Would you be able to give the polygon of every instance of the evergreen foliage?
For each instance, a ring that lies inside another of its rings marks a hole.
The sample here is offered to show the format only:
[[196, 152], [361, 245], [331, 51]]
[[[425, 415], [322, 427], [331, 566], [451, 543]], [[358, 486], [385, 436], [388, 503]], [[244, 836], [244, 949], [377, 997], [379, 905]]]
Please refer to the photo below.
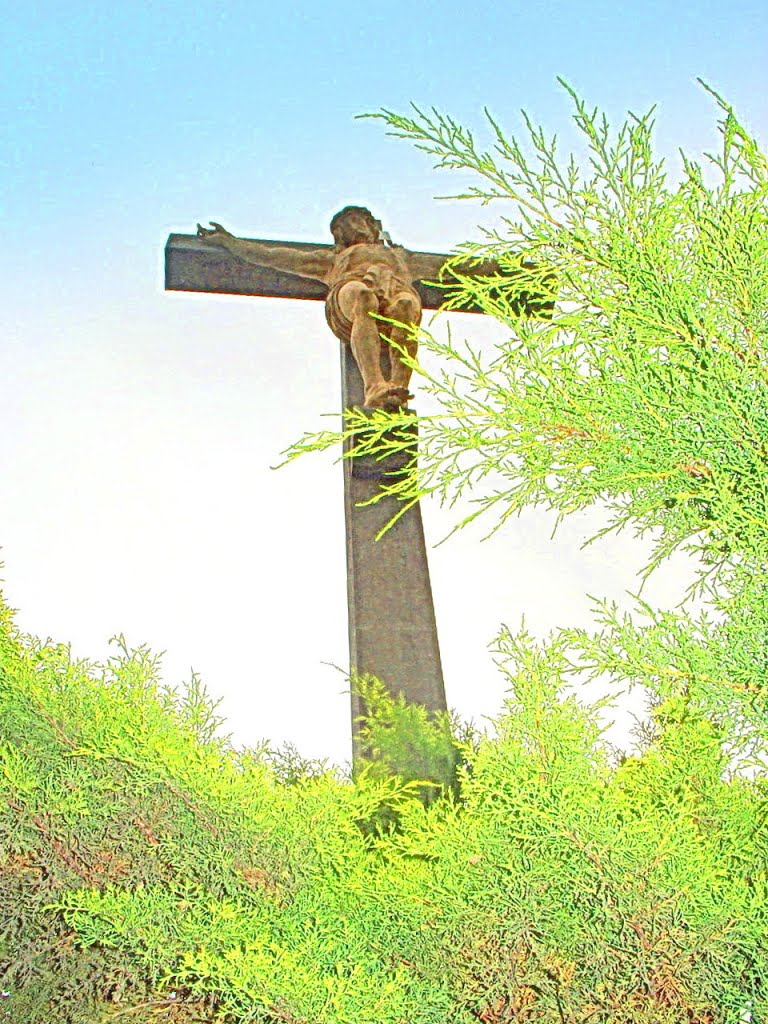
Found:
[[358, 721], [358, 736], [362, 751], [360, 760], [368, 777], [399, 777], [405, 782], [412, 783], [424, 803], [428, 804], [438, 797], [458, 794], [460, 766], [470, 752], [477, 737], [474, 729], [460, 722], [456, 715], [446, 714], [429, 715], [423, 706], [407, 703], [403, 696], [392, 697], [382, 683], [373, 676], [353, 677], [352, 686], [361, 698], [366, 711]]
[[[13, 1023], [148, 1019], [292, 1022], [415, 1021], [737, 1021], [746, 1002], [764, 1014], [767, 959], [765, 787], [727, 772], [728, 745], [716, 726], [681, 697], [659, 703], [642, 751], [614, 764], [601, 740], [597, 712], [564, 695], [573, 653], [562, 638], [542, 647], [527, 637], [499, 637], [498, 654], [510, 693], [494, 734], [465, 749], [459, 797], [422, 803], [417, 784], [371, 770], [353, 783], [330, 773], [279, 783], [265, 756], [234, 751], [205, 732], [214, 712], [200, 690], [180, 698], [160, 685], [147, 652], [126, 650], [104, 667], [72, 663], [65, 650], [15, 636], [6, 618], [2, 642], [2, 934], [0, 940], [2, 983]], [[381, 717], [392, 722], [392, 701]]]
[[[546, 504], [563, 514], [598, 501], [609, 509], [610, 527], [652, 532], [656, 563], [680, 544], [696, 548], [710, 611], [697, 617], [642, 607], [634, 618], [602, 605], [593, 630], [560, 629], [545, 641], [502, 632], [495, 650], [508, 695], [493, 728], [481, 737], [394, 701], [372, 680], [357, 681], [369, 713], [363, 731], [372, 764], [352, 780], [288, 751], [237, 751], [218, 735], [216, 711], [196, 678], [180, 693], [161, 684], [157, 659], [118, 640], [115, 657], [103, 665], [72, 661], [68, 648], [19, 635], [6, 608], [0, 611], [0, 1011], [11, 1024], [95, 1024], [102, 1021], [219, 1021], [223, 1024], [512, 1024], [735, 1024], [768, 1021], [768, 798], [765, 781], [766, 494], [767, 164], [723, 102], [723, 154], [714, 160], [715, 184], [689, 159], [680, 186], [671, 189], [651, 151], [651, 118], [633, 118], [617, 132], [573, 97], [592, 160], [585, 179], [574, 163], [557, 164], [555, 144], [530, 124], [530, 154], [493, 124], [495, 152], [479, 152], [471, 134], [440, 114], [383, 115], [392, 130], [429, 149], [443, 166], [472, 168], [489, 181], [471, 196], [512, 200], [512, 212], [475, 252], [516, 273], [484, 284], [466, 277], [454, 301], [471, 296], [507, 326], [510, 339], [490, 357], [422, 335], [442, 358], [440, 374], [423, 378], [444, 411], [422, 422], [419, 476], [392, 481], [406, 500], [432, 492], [450, 501], [467, 489], [502, 521], [525, 504]], [[587, 671], [651, 693], [651, 719], [634, 748], [617, 757], [603, 739], [599, 705], [577, 700], [572, 683]], [[384, 445], [399, 417], [381, 414], [346, 428], [366, 431], [360, 444]], [[551, 321], [525, 316], [519, 298], [556, 288], [557, 302]], [[304, 440], [294, 452], [332, 442], [329, 435]]]

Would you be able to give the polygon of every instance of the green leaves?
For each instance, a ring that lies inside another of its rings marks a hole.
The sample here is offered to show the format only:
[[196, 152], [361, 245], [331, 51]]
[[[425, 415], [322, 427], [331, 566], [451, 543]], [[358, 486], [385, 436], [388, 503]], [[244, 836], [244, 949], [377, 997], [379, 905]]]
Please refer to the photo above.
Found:
[[[764, 787], [757, 781], [727, 775], [738, 711], [714, 703], [709, 716], [700, 707], [720, 655], [689, 635], [678, 616], [653, 617], [645, 633], [607, 607], [602, 613], [603, 632], [563, 631], [544, 643], [502, 632], [494, 651], [508, 689], [503, 713], [481, 737], [393, 699], [372, 679], [357, 682], [369, 710], [362, 736], [375, 759], [353, 784], [310, 764], [303, 778], [295, 758], [281, 783], [262, 752], [238, 752], [189, 730], [188, 709], [145, 675], [129, 650], [111, 661], [107, 671], [68, 663], [63, 652], [3, 636], [14, 673], [0, 672], [5, 806], [0, 806], [2, 913], [0, 917], [0, 979], [19, 1007], [34, 1006], [33, 993], [46, 991], [47, 1021], [69, 1022], [72, 985], [83, 994], [81, 1021], [100, 1021], [109, 992], [121, 992], [118, 1013], [144, 1007], [236, 1021], [334, 1023], [367, 1019], [387, 1024], [510, 1019], [527, 1007], [543, 1021], [605, 1019], [690, 1022], [720, 1006], [723, 1021], [737, 1020], [746, 999], [761, 1007], [768, 945], [764, 866], [768, 848]], [[578, 700], [573, 685], [590, 670], [646, 683], [660, 693], [651, 728], [634, 755], [617, 759], [602, 739], [601, 706]], [[417, 779], [412, 774], [415, 751], [422, 759]]]
[[[406, 502], [432, 493], [451, 502], [471, 488], [478, 513], [492, 512], [502, 521], [524, 505], [542, 503], [566, 514], [598, 501], [606, 505], [614, 528], [656, 529], [660, 556], [687, 542], [723, 568], [747, 556], [753, 567], [765, 545], [765, 349], [768, 326], [768, 230], [766, 161], [729, 106], [713, 93], [722, 113], [723, 153], [709, 159], [720, 180], [709, 186], [698, 164], [686, 158], [681, 182], [670, 187], [664, 165], [653, 153], [653, 110], [614, 128], [561, 80], [573, 103], [575, 122], [588, 149], [585, 165], [559, 157], [557, 142], [524, 116], [527, 139], [512, 137], [488, 114], [493, 143], [487, 150], [449, 116], [415, 107], [409, 116], [386, 110], [377, 115], [394, 136], [407, 139], [436, 158], [438, 167], [471, 171], [479, 183], [460, 197], [502, 201], [509, 207], [482, 243], [460, 247], [460, 253], [516, 264], [513, 282], [462, 277], [452, 304], [470, 299], [509, 328], [509, 339], [488, 356], [420, 331], [421, 346], [430, 349], [441, 369], [431, 377], [419, 366], [420, 386], [434, 397], [442, 411], [420, 420], [420, 466], [410, 479], [393, 484]], [[521, 292], [541, 293], [542, 289], [558, 300], [551, 321], [527, 319], [516, 300]], [[367, 443], [381, 446], [388, 426], [384, 416]], [[336, 443], [328, 434], [303, 444], [304, 449]], [[351, 415], [346, 433], [359, 433], [361, 426]]]

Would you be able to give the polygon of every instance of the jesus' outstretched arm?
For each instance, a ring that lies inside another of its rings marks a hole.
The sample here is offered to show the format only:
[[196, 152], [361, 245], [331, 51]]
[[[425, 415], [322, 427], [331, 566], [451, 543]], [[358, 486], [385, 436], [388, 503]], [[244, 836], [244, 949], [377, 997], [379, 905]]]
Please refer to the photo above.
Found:
[[334, 251], [327, 249], [318, 249], [301, 251], [264, 242], [237, 238], [219, 224], [211, 221], [211, 228], [204, 228], [201, 224], [197, 224], [197, 235], [208, 244], [221, 246], [243, 261], [257, 265], [285, 271], [303, 277], [322, 281], [328, 284], [328, 276], [334, 264]]

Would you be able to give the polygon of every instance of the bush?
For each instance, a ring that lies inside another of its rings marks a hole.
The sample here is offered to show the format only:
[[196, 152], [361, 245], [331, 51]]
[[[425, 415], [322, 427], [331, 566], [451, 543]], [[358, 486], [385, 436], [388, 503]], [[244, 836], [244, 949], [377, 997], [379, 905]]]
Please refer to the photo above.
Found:
[[[352, 783], [327, 773], [279, 784], [261, 755], [235, 751], [208, 733], [213, 709], [199, 689], [180, 698], [156, 682], [156, 665], [145, 651], [123, 651], [104, 668], [70, 662], [66, 649], [36, 644], [14, 634], [6, 615], [2, 640], [3, 805], [2, 810], [2, 982], [15, 1023], [115, 1020], [142, 1006], [158, 1020], [444, 1022], [535, 1020], [734, 1021], [747, 1000], [763, 1014], [767, 969], [765, 788], [761, 781], [727, 776], [727, 737], [686, 699], [666, 699], [655, 708], [653, 731], [638, 754], [611, 763], [596, 712], [563, 693], [574, 655], [562, 637], [542, 647], [526, 637], [501, 636], [497, 650], [510, 690], [494, 733], [465, 748], [459, 795], [423, 804], [416, 785], [371, 770]], [[359, 827], [382, 818], [382, 808], [394, 809], [398, 827]]]

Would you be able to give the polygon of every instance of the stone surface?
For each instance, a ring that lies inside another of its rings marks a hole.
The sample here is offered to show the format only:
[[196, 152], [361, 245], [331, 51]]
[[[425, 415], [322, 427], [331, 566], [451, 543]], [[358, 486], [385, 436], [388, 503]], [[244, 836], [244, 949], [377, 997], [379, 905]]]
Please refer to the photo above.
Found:
[[[378, 542], [375, 535], [399, 512], [398, 500], [389, 496], [373, 505], [359, 505], [378, 492], [383, 475], [401, 468], [407, 456], [380, 461], [370, 456], [344, 459], [344, 499], [345, 507], [350, 667], [359, 674], [375, 674], [392, 693], [403, 693], [409, 702], [420, 703], [432, 711], [443, 711], [447, 707], [426, 547], [419, 504], [412, 506]], [[346, 345], [341, 347], [343, 408], [362, 405], [363, 393], [361, 377]], [[355, 722], [363, 710], [359, 698], [352, 694], [353, 760], [359, 759], [360, 751]], [[414, 414], [412, 458], [416, 456], [417, 420]]]
[[[247, 263], [223, 249], [214, 249], [196, 235], [173, 233], [167, 239], [164, 256], [164, 284], [166, 290], [277, 297], [324, 301], [329, 291], [326, 284], [283, 271]], [[413, 283], [421, 298], [423, 309], [439, 310], [445, 300], [445, 289], [428, 285], [417, 279]], [[280, 242], [268, 240], [245, 239], [256, 244], [305, 251], [321, 249], [332, 250], [332, 246], [319, 243]], [[432, 265], [432, 271], [423, 275], [430, 280], [437, 279], [441, 268], [450, 257], [445, 254], [418, 252], [421, 261], [425, 266]], [[462, 311], [476, 313], [482, 311], [473, 306]]]
[[[286, 272], [245, 263], [224, 249], [215, 249], [196, 236], [174, 233], [169, 236], [165, 249], [165, 290], [318, 300], [324, 301], [328, 290], [322, 282], [309, 280]], [[299, 243], [278, 243], [267, 240], [247, 240], [270, 245], [278, 245], [299, 250], [319, 248], [318, 246]]]

